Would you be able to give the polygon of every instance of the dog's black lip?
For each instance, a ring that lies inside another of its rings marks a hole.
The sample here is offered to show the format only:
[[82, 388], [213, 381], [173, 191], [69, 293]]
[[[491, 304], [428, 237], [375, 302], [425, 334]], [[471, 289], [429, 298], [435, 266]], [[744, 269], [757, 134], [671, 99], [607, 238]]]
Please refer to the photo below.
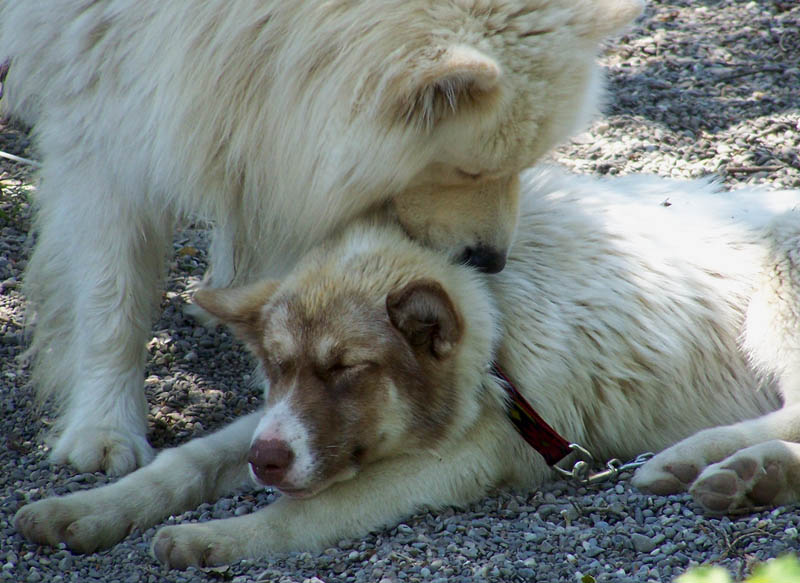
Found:
[[366, 453], [366, 447], [360, 445], [355, 447], [352, 453], [351, 457], [353, 461], [354, 461], [356, 465], [360, 465], [362, 460]]
[[459, 257], [458, 262], [478, 270], [483, 273], [490, 274], [495, 274], [500, 272], [505, 268], [507, 260], [507, 253], [498, 251], [495, 248], [483, 245], [476, 245], [478, 246], [465, 248]]
[[482, 266], [478, 267], [478, 270], [483, 273], [490, 274], [496, 274], [501, 272], [504, 270], [506, 263], [506, 259], [504, 256], [502, 259], [495, 262], [490, 265]]

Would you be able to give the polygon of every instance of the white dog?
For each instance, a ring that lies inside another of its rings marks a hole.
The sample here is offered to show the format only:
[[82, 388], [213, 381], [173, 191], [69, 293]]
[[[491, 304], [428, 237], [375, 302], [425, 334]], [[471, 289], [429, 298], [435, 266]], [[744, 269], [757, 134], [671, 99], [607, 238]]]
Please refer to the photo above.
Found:
[[586, 118], [596, 98], [598, 78], [594, 62], [600, 41], [639, 14], [640, 0], [334, 0], [208, 0], [200, 2], [51, 0], [0, 3], [0, 60], [12, 58], [5, 90], [11, 111], [33, 122], [43, 160], [39, 193], [38, 242], [26, 275], [27, 292], [36, 308], [34, 380], [43, 396], [52, 396], [62, 411], [51, 456], [85, 471], [101, 469], [121, 475], [150, 460], [143, 386], [144, 345], [150, 328], [173, 224], [180, 215], [196, 214], [216, 223], [210, 282], [215, 288], [283, 274], [313, 245], [362, 212], [386, 203], [414, 238], [489, 272], [501, 270], [517, 220], [517, 172], [531, 165]]
[[[219, 432], [164, 452], [150, 465], [110, 486], [34, 503], [18, 511], [16, 526], [28, 539], [87, 552], [114, 544], [134, 527], [143, 528], [232, 489], [252, 474], [258, 483], [275, 487], [285, 495], [265, 508], [245, 517], [162, 528], [153, 542], [155, 555], [168, 566], [208, 565], [279, 552], [319, 548], [396, 522], [422, 508], [468, 504], [500, 485], [532, 490], [553, 474], [543, 458], [520, 437], [510, 418], [531, 407], [563, 437], [582, 444], [604, 459], [660, 450], [687, 438], [640, 468], [635, 484], [656, 491], [675, 491], [690, 485], [699, 502], [714, 510], [800, 500], [800, 424], [797, 368], [800, 363], [800, 191], [719, 193], [709, 184], [642, 178], [601, 180], [532, 173], [527, 176], [519, 234], [504, 272], [487, 278], [413, 242], [392, 223], [378, 221], [356, 226], [313, 252], [283, 281], [268, 280], [237, 289], [199, 291], [195, 300], [231, 326], [256, 355], [268, 380], [265, 411], [247, 416]], [[523, 397], [519, 398], [490, 368], [502, 370]]]

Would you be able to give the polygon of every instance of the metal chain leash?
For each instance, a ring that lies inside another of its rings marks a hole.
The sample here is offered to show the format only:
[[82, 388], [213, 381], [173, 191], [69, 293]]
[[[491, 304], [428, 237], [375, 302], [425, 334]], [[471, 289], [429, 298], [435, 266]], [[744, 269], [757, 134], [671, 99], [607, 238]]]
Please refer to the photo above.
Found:
[[571, 469], [566, 469], [556, 464], [551, 467], [562, 475], [583, 484], [592, 484], [615, 478], [622, 472], [635, 469], [643, 465], [655, 454], [651, 452], [642, 453], [632, 460], [625, 463], [616, 458], [606, 461], [602, 469], [594, 470], [598, 465], [593, 455], [584, 447], [576, 443], [569, 444], [571, 450], [577, 454], [580, 459], [574, 463]]

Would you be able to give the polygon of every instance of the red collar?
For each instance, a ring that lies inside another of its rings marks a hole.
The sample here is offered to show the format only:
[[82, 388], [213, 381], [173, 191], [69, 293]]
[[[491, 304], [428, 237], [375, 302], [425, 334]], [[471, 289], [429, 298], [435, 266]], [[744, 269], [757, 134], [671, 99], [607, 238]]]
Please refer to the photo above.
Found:
[[525, 441], [542, 455], [548, 465], [553, 466], [573, 451], [569, 442], [544, 421], [541, 417], [516, 388], [513, 383], [495, 361], [491, 366], [491, 371], [500, 381], [508, 396], [508, 406], [507, 415]]

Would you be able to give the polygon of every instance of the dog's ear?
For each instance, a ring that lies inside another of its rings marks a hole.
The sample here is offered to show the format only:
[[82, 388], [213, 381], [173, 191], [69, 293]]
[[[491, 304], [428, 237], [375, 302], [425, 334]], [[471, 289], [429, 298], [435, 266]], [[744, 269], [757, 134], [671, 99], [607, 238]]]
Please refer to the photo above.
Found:
[[198, 290], [193, 297], [193, 302], [199, 306], [211, 315], [230, 327], [239, 338], [248, 343], [255, 344], [260, 343], [263, 325], [262, 318], [262, 310], [264, 306], [276, 290], [280, 282], [276, 280], [265, 280], [241, 287], [216, 289], [209, 288]]
[[401, 96], [395, 103], [397, 116], [406, 122], [429, 130], [444, 117], [472, 104], [491, 99], [499, 85], [501, 74], [500, 66], [493, 58], [470, 46], [458, 44], [438, 50], [431, 56], [421, 59], [412, 70], [407, 72], [401, 87], [390, 94]]
[[422, 279], [411, 283], [387, 296], [386, 305], [391, 322], [402, 334], [415, 350], [427, 352], [438, 359], [446, 357], [456, 345], [462, 335], [463, 323], [449, 296], [440, 284], [434, 280]]

